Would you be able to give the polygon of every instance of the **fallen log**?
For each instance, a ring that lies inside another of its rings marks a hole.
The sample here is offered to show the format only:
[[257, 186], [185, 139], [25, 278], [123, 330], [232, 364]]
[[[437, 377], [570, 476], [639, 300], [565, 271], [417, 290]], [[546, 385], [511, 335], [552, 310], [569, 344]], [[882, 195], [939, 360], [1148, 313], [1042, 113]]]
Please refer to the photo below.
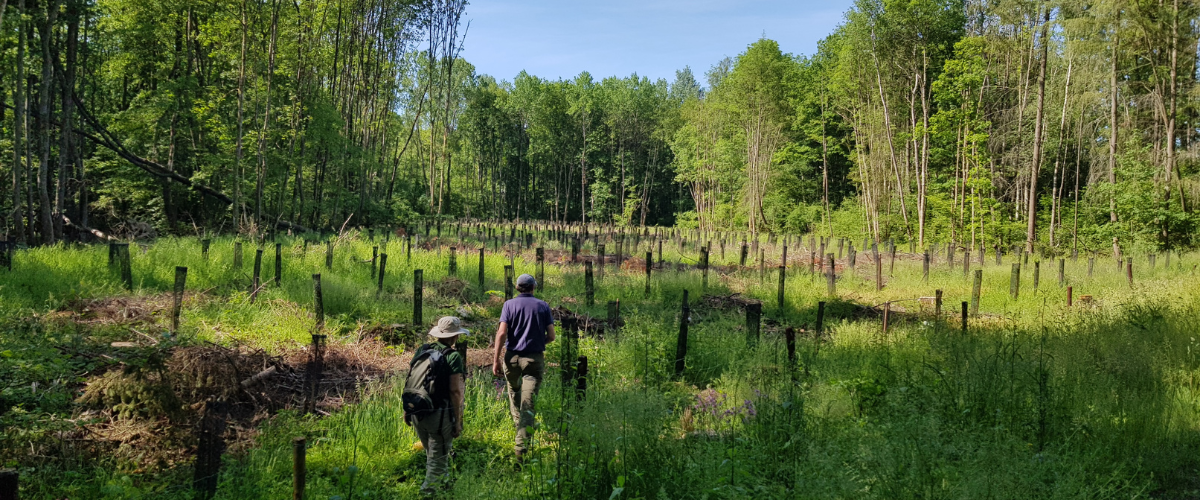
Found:
[[262, 382], [277, 372], [277, 368], [274, 365], [264, 370], [239, 383], [242, 389], [247, 389], [257, 384]]
[[108, 241], [114, 241], [118, 239], [99, 230], [95, 229], [79, 224], [77, 224], [72, 221], [65, 215], [60, 215], [65, 225], [79, 229], [90, 233], [94, 236], [101, 240]]

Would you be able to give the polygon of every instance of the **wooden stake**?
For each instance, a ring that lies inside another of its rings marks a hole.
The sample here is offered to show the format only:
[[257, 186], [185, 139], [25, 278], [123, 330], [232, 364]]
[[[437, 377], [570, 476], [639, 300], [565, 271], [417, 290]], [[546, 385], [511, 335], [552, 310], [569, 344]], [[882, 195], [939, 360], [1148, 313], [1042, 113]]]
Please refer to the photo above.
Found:
[[18, 500], [19, 488], [19, 472], [11, 469], [0, 470], [0, 500]]
[[294, 437], [292, 441], [293, 447], [293, 500], [303, 500], [306, 483], [306, 437]]
[[173, 302], [171, 314], [172, 318], [172, 323], [171, 332], [177, 334], [179, 330], [181, 306], [185, 287], [188, 267], [177, 266], [176, 268], [173, 298]]
[[684, 289], [682, 301], [680, 322], [675, 361], [675, 376], [678, 377], [682, 375], [685, 368], [685, 361], [687, 350], [688, 322], [689, 322], [690, 310], [688, 304], [688, 291]]
[[413, 292], [413, 329], [420, 332], [424, 324], [423, 319], [423, 270], [419, 269], [414, 269]]
[[314, 300], [315, 325], [314, 332], [320, 332], [324, 326], [324, 318], [323, 299], [321, 279], [321, 274], [313, 274]]
[[746, 304], [745, 312], [746, 316], [747, 342], [750, 346], [756, 345], [760, 337], [762, 304], [758, 302]]
[[972, 288], [971, 303], [972, 315], [978, 316], [983, 272], [982, 269], [977, 269], [974, 274], [974, 278]]
[[648, 251], [646, 252], [645, 269], [645, 298], [649, 299], [651, 291], [651, 280], [652, 258], [653, 257], [652, 252]]
[[[593, 263], [589, 260], [584, 262], [585, 284], [585, 293], [586, 305], [590, 307], [594, 305], [594, 298], [595, 294], [594, 290], [593, 267]], [[511, 273], [510, 268], [506, 266], [506, 280], [509, 273]], [[507, 293], [507, 283], [506, 285], [506, 295]]]
[[380, 255], [379, 271], [378, 274], [377, 297], [382, 295], [384, 288], [384, 284], [386, 272], [386, 267], [388, 256], [386, 253]]

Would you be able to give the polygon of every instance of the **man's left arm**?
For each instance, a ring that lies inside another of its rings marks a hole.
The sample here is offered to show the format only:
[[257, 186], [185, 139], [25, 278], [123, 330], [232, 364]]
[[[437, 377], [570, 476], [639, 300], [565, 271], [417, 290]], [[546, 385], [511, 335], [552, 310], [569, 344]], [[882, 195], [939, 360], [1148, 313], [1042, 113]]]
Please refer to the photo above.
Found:
[[463, 422], [465, 415], [465, 380], [463, 374], [451, 374], [450, 381], [451, 404], [455, 423], [452, 436], [456, 438], [462, 434], [463, 426]]

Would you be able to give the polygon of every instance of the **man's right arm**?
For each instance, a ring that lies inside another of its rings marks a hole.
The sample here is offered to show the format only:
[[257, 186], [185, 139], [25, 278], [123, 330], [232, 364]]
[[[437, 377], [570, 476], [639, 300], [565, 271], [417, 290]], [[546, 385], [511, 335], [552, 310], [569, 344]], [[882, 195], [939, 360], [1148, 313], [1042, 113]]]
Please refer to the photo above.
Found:
[[498, 377], [503, 375], [501, 367], [501, 354], [507, 339], [507, 323], [502, 321], [501, 320], [495, 337], [493, 367], [492, 365], [493, 374]]
[[553, 324], [552, 324], [547, 327], [545, 341], [547, 344], [552, 342], [556, 339], [555, 332], [555, 328]]

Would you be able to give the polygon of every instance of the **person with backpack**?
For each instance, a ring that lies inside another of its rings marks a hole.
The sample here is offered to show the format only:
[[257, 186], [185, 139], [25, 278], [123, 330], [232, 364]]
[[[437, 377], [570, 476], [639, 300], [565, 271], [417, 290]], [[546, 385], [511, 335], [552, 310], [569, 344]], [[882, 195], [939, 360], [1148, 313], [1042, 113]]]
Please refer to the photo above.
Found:
[[469, 331], [462, 327], [460, 318], [449, 316], [440, 319], [435, 327], [430, 330], [429, 335], [438, 341], [421, 345], [414, 353], [402, 396], [405, 422], [414, 428], [427, 455], [425, 479], [421, 487], [422, 494], [431, 495], [449, 479], [449, 457], [453, 440], [462, 434], [465, 403], [465, 355], [454, 347], [459, 335], [469, 335]]
[[[545, 345], [555, 340], [554, 323], [549, 304], [532, 296], [538, 282], [529, 274], [523, 274], [517, 278], [518, 296], [504, 303], [494, 344], [493, 374], [498, 377], [503, 374], [507, 381], [510, 411], [516, 430], [514, 451], [518, 460], [522, 460], [526, 452], [529, 429], [535, 424], [534, 400], [543, 377]], [[506, 351], [501, 365], [501, 349]]]

